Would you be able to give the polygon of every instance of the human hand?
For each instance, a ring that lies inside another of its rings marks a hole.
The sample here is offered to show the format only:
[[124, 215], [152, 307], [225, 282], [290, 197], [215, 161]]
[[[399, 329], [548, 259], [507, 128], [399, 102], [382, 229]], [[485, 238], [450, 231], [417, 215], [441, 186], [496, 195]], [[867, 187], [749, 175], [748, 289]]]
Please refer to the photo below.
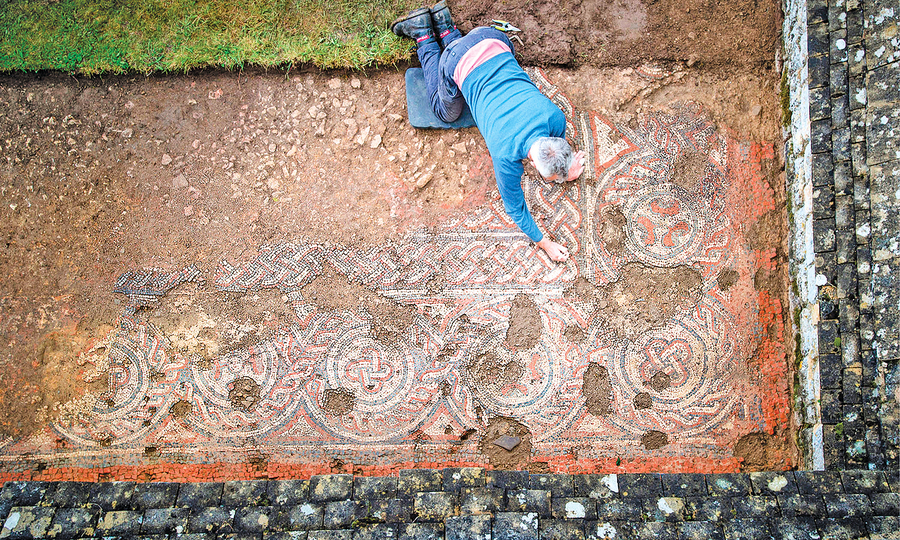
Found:
[[565, 262], [569, 257], [569, 252], [563, 245], [554, 242], [545, 236], [541, 241], [537, 242], [537, 246], [543, 249], [552, 261], [557, 262]]
[[574, 154], [572, 162], [569, 169], [567, 181], [572, 181], [578, 178], [583, 173], [585, 166], [586, 156], [584, 151], [579, 151]]

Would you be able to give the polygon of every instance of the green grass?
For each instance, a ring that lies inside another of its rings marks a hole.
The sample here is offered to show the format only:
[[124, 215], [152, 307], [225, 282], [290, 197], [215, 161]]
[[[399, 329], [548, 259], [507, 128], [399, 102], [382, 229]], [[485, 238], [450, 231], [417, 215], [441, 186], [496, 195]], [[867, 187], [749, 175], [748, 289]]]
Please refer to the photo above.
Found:
[[182, 71], [211, 66], [233, 69], [253, 64], [266, 67], [312, 64], [322, 68], [361, 68], [377, 64], [393, 63], [408, 57], [412, 44], [393, 35], [386, 27], [396, 16], [418, 5], [413, 0], [0, 0], [0, 71], [34, 71], [47, 69], [86, 74], [133, 72]]

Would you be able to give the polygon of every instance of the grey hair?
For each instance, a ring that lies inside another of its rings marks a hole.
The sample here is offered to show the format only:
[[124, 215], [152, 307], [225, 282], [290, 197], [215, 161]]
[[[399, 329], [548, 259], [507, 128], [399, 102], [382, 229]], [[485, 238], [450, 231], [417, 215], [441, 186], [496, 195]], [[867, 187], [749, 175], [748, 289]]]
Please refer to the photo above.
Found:
[[532, 157], [535, 165], [539, 173], [546, 179], [552, 177], [555, 173], [558, 177], [556, 182], [565, 182], [568, 178], [568, 172], [572, 162], [573, 154], [570, 144], [563, 138], [557, 137], [540, 137], [535, 142], [535, 147], [536, 151]]

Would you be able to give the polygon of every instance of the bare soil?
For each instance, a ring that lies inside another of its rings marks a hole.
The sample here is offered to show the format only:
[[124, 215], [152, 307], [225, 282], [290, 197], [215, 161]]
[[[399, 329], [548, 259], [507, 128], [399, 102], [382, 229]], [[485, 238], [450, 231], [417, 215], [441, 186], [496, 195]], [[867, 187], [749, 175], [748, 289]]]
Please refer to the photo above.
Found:
[[[60, 73], [12, 74], [0, 78], [0, 309], [0, 435], [17, 438], [37, 431], [64, 412], [64, 405], [88, 393], [103, 393], [104, 378], [86, 373], [78, 355], [105, 337], [127, 301], [111, 292], [116, 278], [127, 270], [152, 267], [173, 271], [203, 260], [205, 284], [185, 284], [145, 316], [203, 370], [211, 356], [265, 337], [296, 317], [277, 290], [241, 295], [213, 291], [213, 261], [242, 262], [266, 244], [303, 240], [322, 244], [363, 248], [431, 227], [483, 205], [495, 186], [490, 158], [477, 129], [441, 131], [414, 130], [406, 121], [403, 66], [364, 73], [297, 71], [198, 72], [184, 75], [79, 78]], [[619, 123], [633, 123], [641, 113], [692, 100], [739, 139], [780, 141], [780, 114], [775, 63], [781, 10], [775, 1], [637, 0], [517, 3], [452, 1], [457, 22], [463, 30], [503, 18], [522, 29], [517, 50], [521, 63], [548, 65], [547, 75], [581, 109], [591, 109]], [[664, 269], [628, 265], [619, 281], [599, 289], [584, 281], [569, 293], [591, 302], [626, 336], [642, 332], [693, 301], [699, 278], [686, 268]], [[378, 340], [389, 342], [411, 325], [412, 312], [335, 273], [325, 274], [302, 290], [305, 297], [329, 309], [367, 312]], [[496, 418], [481, 436], [482, 450], [496, 467], [526, 466], [531, 434], [513, 419]], [[487, 352], [469, 363], [469, 375], [485, 384], [516, 380], [524, 367]], [[539, 318], [532, 298], [515, 298], [507, 345], [527, 349]], [[609, 209], [601, 236], [610, 252], [623, 249], [625, 216]], [[775, 213], [748, 235], [764, 246], [778, 245], [785, 231]], [[341, 389], [325, 390], [323, 407], [335, 416], [353, 408], [353, 395]], [[702, 156], [689, 157], [675, 165], [685, 185], [694, 181]], [[252, 408], [254, 389], [234, 386], [233, 402]], [[524, 439], [511, 453], [489, 442], [504, 434]], [[601, 413], [607, 391], [598, 372], [593, 409]], [[783, 288], [777, 275], [761, 270], [759, 285]], [[178, 418], [190, 413], [189, 402], [176, 402], [171, 413]], [[573, 325], [564, 334], [571, 342], [584, 339], [583, 330]], [[427, 287], [438, 292], [443, 285], [438, 278]], [[755, 463], [757, 451], [747, 451], [747, 463]]]

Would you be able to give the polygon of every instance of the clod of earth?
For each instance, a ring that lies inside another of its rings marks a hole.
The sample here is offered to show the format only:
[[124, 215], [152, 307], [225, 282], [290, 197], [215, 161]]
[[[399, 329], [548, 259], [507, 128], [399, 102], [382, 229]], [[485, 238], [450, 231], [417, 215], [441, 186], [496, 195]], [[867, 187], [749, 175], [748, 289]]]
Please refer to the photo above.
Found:
[[522, 442], [521, 437], [516, 437], [504, 434], [500, 437], [494, 440], [493, 444], [502, 448], [507, 451], [511, 451]]
[[738, 282], [740, 276], [738, 272], [729, 267], [721, 272], [717, 279], [717, 285], [721, 291], [726, 292]]
[[323, 393], [323, 402], [322, 409], [333, 416], [341, 416], [349, 413], [353, 408], [355, 404], [355, 396], [348, 390], [341, 387], [336, 389], [326, 389]]
[[586, 407], [590, 413], [598, 416], [609, 415], [612, 411], [612, 386], [607, 368], [597, 363], [591, 363], [583, 375], [583, 385], [582, 389], [585, 399]]
[[249, 412], [260, 402], [260, 385], [253, 379], [249, 377], [241, 377], [234, 380], [229, 386], [229, 393], [228, 398], [234, 408]]
[[[530, 430], [524, 425], [516, 420], [508, 417], [499, 416], [491, 418], [481, 435], [478, 446], [479, 451], [487, 457], [492, 467], [496, 469], [504, 469], [508, 470], [521, 469], [531, 465], [532, 437]], [[493, 443], [504, 436], [522, 439], [520, 443], [509, 450]]]
[[734, 456], [738, 458], [742, 459], [741, 469], [751, 471], [766, 470], [778, 456], [779, 452], [782, 452], [785, 445], [784, 441], [775, 436], [760, 432], [756, 432], [745, 435], [738, 440], [734, 447]]
[[654, 450], [662, 447], [668, 444], [668, 436], [662, 432], [654, 430], [650, 430], [641, 437], [641, 444], [648, 450]]
[[647, 385], [656, 392], [661, 392], [666, 389], [670, 387], [671, 383], [671, 376], [664, 372], [656, 372], [651, 378]]
[[679, 155], [672, 169], [671, 181], [678, 186], [691, 193], [699, 191], [698, 187], [702, 180], [706, 175], [706, 169], [709, 163], [708, 155], [700, 152], [690, 152]]
[[652, 399], [649, 393], [643, 392], [636, 394], [633, 400], [634, 406], [636, 410], [648, 409], [652, 407]]
[[184, 400], [178, 400], [171, 406], [169, 410], [170, 414], [175, 418], [183, 418], [189, 415], [192, 411], [192, 405], [188, 401]]
[[593, 303], [594, 311], [604, 319], [612, 332], [623, 338], [631, 339], [652, 329], [662, 327], [680, 310], [694, 307], [701, 297], [702, 279], [700, 272], [689, 266], [666, 268], [650, 266], [637, 262], [630, 262], [623, 266], [618, 280], [601, 288], [582, 278], [578, 278], [565, 293], [567, 297]]
[[512, 300], [509, 317], [509, 325], [506, 335], [506, 344], [510, 347], [516, 349], [529, 349], [538, 344], [542, 330], [542, 325], [540, 312], [532, 297], [526, 294], [517, 294]]
[[492, 352], [485, 352], [476, 357], [465, 367], [474, 385], [486, 387], [499, 388], [511, 383], [518, 381], [524, 372], [524, 367], [514, 359], [504, 361]]
[[601, 211], [601, 219], [598, 224], [599, 228], [599, 235], [606, 251], [612, 255], [620, 256], [624, 253], [626, 236], [625, 228], [627, 220], [620, 207], [616, 206], [608, 206]]
[[584, 332], [580, 326], [574, 325], [569, 325], [566, 329], [563, 335], [569, 343], [575, 343], [582, 342], [585, 338]]

